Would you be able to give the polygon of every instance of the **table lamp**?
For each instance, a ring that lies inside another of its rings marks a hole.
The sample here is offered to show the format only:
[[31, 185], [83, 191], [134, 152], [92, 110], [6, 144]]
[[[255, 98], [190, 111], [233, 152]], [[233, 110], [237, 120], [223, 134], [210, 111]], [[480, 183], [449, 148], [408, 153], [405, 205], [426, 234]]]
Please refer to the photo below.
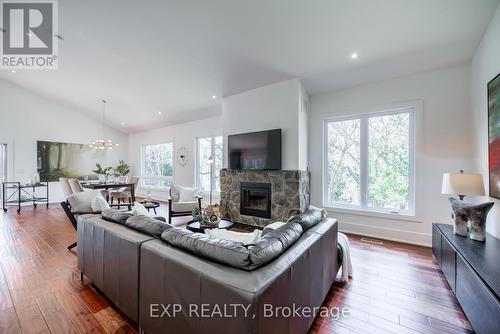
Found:
[[[466, 203], [463, 200], [466, 195], [479, 196], [485, 196], [483, 178], [481, 174], [473, 173], [466, 173], [462, 170], [458, 173], [447, 173], [443, 174], [442, 189], [442, 194], [454, 195], [458, 195], [459, 199], [452, 197], [449, 198], [453, 212], [452, 217], [454, 220], [453, 230], [455, 234], [466, 237], [470, 233], [469, 237], [474, 240], [481, 241], [485, 240], [486, 229], [485, 228], [487, 215], [493, 204], [492, 202], [479, 204], [473, 203]], [[468, 227], [468, 222], [470, 222], [470, 231]]]
[[485, 194], [484, 186], [483, 181], [483, 175], [476, 173], [466, 173], [462, 170], [458, 173], [443, 173], [442, 190], [441, 189], [442, 194], [454, 195], [458, 195], [461, 201], [466, 195], [479, 196], [484, 196]]

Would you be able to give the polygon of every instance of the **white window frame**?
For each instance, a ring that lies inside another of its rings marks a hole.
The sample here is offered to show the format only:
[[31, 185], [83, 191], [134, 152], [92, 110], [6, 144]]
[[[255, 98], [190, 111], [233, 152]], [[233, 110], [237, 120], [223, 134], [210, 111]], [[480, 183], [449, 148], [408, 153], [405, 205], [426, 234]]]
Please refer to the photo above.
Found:
[[[340, 213], [365, 214], [382, 217], [392, 217], [396, 216], [409, 217], [416, 217], [416, 167], [417, 162], [416, 155], [417, 145], [416, 124], [420, 122], [420, 117], [421, 103], [417, 101], [397, 106], [387, 106], [374, 108], [346, 116], [327, 118], [324, 119], [323, 130], [323, 160], [322, 201], [324, 207]], [[368, 164], [367, 160], [369, 143], [368, 142], [368, 119], [374, 117], [398, 114], [399, 113], [409, 113], [409, 204], [408, 210], [402, 211], [391, 209], [375, 208], [367, 205], [368, 199]], [[360, 205], [353, 205], [345, 203], [328, 202], [327, 186], [328, 174], [328, 123], [349, 120], [355, 120], [360, 119], [360, 173], [361, 177], [360, 188]]]
[[[141, 145], [141, 178], [140, 187], [146, 189], [161, 191], [169, 191], [170, 187], [161, 187], [146, 185], [145, 182], [147, 180], [161, 180], [159, 181], [167, 180], [171, 180], [171, 183], [174, 184], [175, 176], [175, 146], [173, 141], [166, 141], [168, 142], [150, 143]], [[172, 168], [173, 172], [171, 177], [159, 176], [160, 177], [149, 176], [145, 176], [145, 150], [146, 146], [162, 145], [163, 144], [172, 144]]]
[[[223, 142], [222, 147], [223, 151], [222, 158], [222, 166], [224, 166], [225, 155], [224, 154], [224, 135], [209, 135], [207, 136], [202, 136], [196, 137], [196, 157], [195, 172], [196, 188], [201, 190], [200, 171], [200, 158], [199, 154], [200, 152], [199, 143], [199, 139], [211, 138], [211, 156], [214, 157], [215, 141], [215, 137], [221, 137]], [[212, 177], [210, 181], [213, 190], [212, 195], [215, 196], [220, 196], [220, 191], [216, 191], [215, 182], [216, 179], [215, 174], [215, 162], [211, 166]], [[204, 196], [209, 194], [209, 190], [204, 192]]]

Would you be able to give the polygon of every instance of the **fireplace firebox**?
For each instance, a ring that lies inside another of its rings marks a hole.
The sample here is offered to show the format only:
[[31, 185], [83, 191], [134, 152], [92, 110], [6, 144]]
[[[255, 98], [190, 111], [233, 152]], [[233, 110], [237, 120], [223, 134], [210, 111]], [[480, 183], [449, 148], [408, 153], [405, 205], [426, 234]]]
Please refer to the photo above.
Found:
[[260, 183], [240, 182], [240, 214], [271, 219], [271, 183]]

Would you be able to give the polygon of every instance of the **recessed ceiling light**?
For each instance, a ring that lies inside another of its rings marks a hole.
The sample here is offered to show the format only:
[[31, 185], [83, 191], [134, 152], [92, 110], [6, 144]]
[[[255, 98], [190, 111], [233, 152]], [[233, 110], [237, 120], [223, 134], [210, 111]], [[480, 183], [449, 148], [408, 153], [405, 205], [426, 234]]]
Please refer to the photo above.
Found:
[[11, 73], [16, 73], [16, 71], [15, 70], [11, 70]]
[[213, 100], [217, 99], [217, 96], [216, 95], [212, 95], [212, 99], [215, 99]]
[[162, 112], [160, 111], [159, 110], [158, 115], [162, 115]]
[[351, 59], [357, 59], [358, 58], [358, 54], [354, 52], [354, 53], [351, 54]]
[[121, 122], [121, 125], [124, 126], [127, 124], [125, 122]]

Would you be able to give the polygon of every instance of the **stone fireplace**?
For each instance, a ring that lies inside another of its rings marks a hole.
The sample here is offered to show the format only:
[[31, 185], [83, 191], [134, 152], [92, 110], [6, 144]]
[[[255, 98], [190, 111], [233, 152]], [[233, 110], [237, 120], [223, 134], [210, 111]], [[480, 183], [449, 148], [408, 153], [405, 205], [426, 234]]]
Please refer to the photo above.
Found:
[[223, 169], [220, 174], [221, 190], [221, 204], [225, 217], [239, 223], [263, 227], [274, 221], [285, 220], [289, 217], [289, 213], [291, 209], [304, 210], [308, 207], [310, 200], [310, 177], [308, 171], [241, 170], [231, 170]]

